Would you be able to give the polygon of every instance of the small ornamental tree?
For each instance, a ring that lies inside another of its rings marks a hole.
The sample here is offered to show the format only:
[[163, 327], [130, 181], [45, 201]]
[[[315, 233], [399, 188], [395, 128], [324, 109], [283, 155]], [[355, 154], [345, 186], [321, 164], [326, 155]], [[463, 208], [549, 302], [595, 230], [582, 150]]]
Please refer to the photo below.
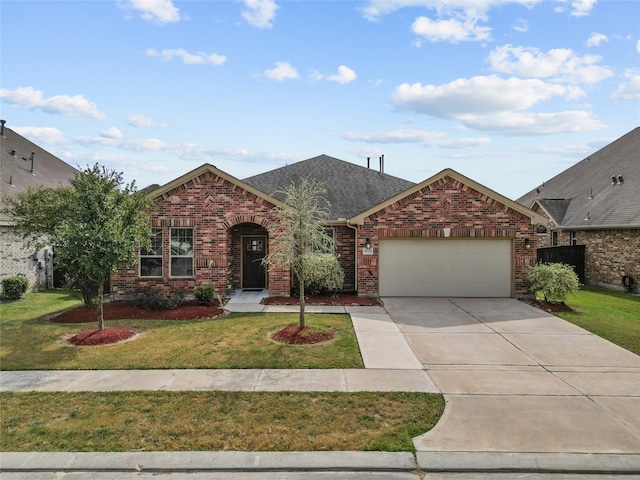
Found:
[[545, 301], [553, 303], [564, 303], [569, 296], [574, 294], [578, 291], [580, 286], [579, 279], [572, 266], [561, 263], [556, 263], [546, 264], [540, 263], [529, 268], [527, 274], [527, 281], [529, 284], [531, 292], [535, 294], [540, 290], [543, 294]]
[[6, 211], [14, 219], [17, 232], [31, 243], [41, 247], [46, 242], [54, 245], [56, 263], [67, 271], [78, 283], [96, 290], [85, 297], [96, 298], [98, 329], [104, 329], [103, 306], [103, 291], [110, 274], [119, 268], [133, 266], [137, 261], [137, 248], [150, 248], [151, 227], [147, 212], [150, 204], [146, 194], [137, 191], [134, 183], [124, 185], [121, 173], [109, 170], [96, 164], [76, 174], [69, 187], [30, 189], [25, 193], [8, 200]]
[[333, 238], [322, 225], [329, 217], [329, 202], [322, 196], [327, 193], [323, 184], [314, 180], [304, 179], [298, 184], [293, 183], [277, 193], [283, 193], [286, 207], [274, 207], [273, 211], [282, 228], [275, 238], [270, 241], [270, 253], [261, 261], [266, 265], [276, 265], [290, 268], [298, 283], [300, 311], [299, 320], [300, 328], [305, 328], [305, 287], [308, 278], [319, 276], [311, 271], [321, 263], [311, 260], [314, 255], [329, 254], [333, 252]]

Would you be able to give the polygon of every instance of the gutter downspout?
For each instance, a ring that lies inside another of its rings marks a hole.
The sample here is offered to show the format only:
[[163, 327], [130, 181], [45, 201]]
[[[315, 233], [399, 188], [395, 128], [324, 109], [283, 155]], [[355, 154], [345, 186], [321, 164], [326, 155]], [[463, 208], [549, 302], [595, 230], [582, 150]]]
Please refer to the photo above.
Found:
[[347, 227], [353, 229], [355, 233], [354, 242], [354, 278], [356, 293], [358, 292], [358, 230], [357, 226], [350, 225], [348, 218], [347, 220], [346, 218], [345, 223]]

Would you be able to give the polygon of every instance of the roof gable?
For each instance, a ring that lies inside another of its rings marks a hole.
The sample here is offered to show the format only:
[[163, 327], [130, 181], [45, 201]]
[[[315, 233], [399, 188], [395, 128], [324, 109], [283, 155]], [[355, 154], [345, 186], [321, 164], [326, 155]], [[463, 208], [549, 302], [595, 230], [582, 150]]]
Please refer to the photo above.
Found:
[[285, 205], [277, 199], [232, 176], [210, 164], [203, 164], [203, 165], [168, 183], [158, 188], [151, 190], [148, 194], [152, 199], [156, 199], [160, 197], [167, 198], [184, 188], [189, 188], [189, 184], [196, 181], [200, 177], [205, 174], [210, 173], [219, 177], [231, 187], [236, 187], [243, 190], [249, 194], [254, 195], [276, 206], [285, 207]]
[[284, 196], [278, 191], [304, 178], [310, 178], [323, 183], [327, 191], [325, 198], [330, 204], [330, 220], [347, 219], [382, 202], [415, 184], [409, 181], [332, 157], [325, 155], [315, 157], [244, 179], [246, 183], [282, 201]]
[[353, 217], [352, 222], [358, 224], [362, 224], [367, 217], [371, 216], [384, 209], [407, 198], [414, 198], [420, 194], [420, 191], [438, 182], [445, 182], [448, 177], [468, 188], [475, 190], [480, 195], [484, 196], [488, 202], [493, 202], [502, 205], [504, 209], [509, 210], [529, 218], [532, 224], [545, 224], [546, 220], [543, 216], [523, 206], [474, 181], [451, 169], [447, 168], [439, 173], [377, 205]]
[[[596, 152], [592, 154], [526, 194], [517, 200], [521, 205], [530, 206], [537, 202], [561, 228], [616, 228], [640, 227], [640, 210], [638, 206], [640, 197], [640, 126]], [[564, 211], [558, 210], [558, 199], [568, 202]], [[620, 174], [622, 182], [617, 180]]]

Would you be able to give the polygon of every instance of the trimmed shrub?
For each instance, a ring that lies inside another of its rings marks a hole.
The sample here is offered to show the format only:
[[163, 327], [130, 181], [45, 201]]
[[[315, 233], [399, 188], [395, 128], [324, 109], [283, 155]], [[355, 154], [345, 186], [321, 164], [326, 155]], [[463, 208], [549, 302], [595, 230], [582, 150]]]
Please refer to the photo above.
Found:
[[27, 290], [29, 286], [29, 282], [26, 277], [20, 276], [16, 276], [12, 277], [9, 277], [2, 280], [3, 299], [12, 300], [16, 300], [21, 298]]
[[579, 290], [580, 286], [579, 279], [572, 266], [562, 263], [542, 264], [542, 263], [528, 268], [527, 279], [531, 291], [535, 294], [540, 291], [543, 294], [545, 301], [553, 303], [564, 303], [569, 296], [574, 294]]
[[333, 294], [343, 287], [344, 279], [344, 273], [336, 256], [332, 254], [321, 254], [314, 253], [305, 255], [304, 261], [305, 263], [305, 290], [310, 294]]
[[193, 292], [195, 299], [199, 302], [204, 305], [210, 305], [214, 300], [216, 295], [214, 286], [210, 284], [204, 284], [196, 287]]
[[133, 297], [133, 302], [136, 307], [148, 310], [169, 310], [174, 309], [183, 304], [185, 299], [186, 293], [185, 289], [177, 289], [170, 295], [165, 294], [158, 290], [152, 287], [144, 287], [137, 290]]

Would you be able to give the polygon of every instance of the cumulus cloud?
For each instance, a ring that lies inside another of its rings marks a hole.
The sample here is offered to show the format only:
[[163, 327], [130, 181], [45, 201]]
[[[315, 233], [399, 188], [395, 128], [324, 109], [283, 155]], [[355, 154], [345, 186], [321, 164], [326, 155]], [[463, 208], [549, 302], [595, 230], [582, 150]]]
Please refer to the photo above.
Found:
[[640, 100], [640, 70], [630, 69], [625, 72], [625, 75], [627, 81], [619, 86], [616, 92], [611, 95], [610, 99], [614, 101], [636, 101]]
[[590, 14], [593, 8], [597, 2], [597, 0], [573, 0], [571, 3], [572, 10], [571, 15], [574, 16], [585, 16]]
[[569, 49], [552, 49], [545, 53], [536, 48], [530, 47], [514, 47], [510, 45], [504, 45], [493, 50], [489, 55], [488, 59], [491, 69], [497, 72], [534, 78], [546, 78], [559, 82], [593, 84], [612, 76], [613, 72], [608, 68], [598, 64], [602, 57], [595, 55], [587, 55], [581, 56]]
[[353, 81], [357, 78], [356, 72], [346, 66], [342, 65], [338, 67], [338, 73], [331, 75], [327, 75], [320, 73], [316, 71], [311, 74], [311, 79], [315, 81], [319, 81], [324, 80], [345, 84], [349, 83]]
[[549, 135], [560, 133], [572, 133], [599, 130], [607, 127], [588, 111], [564, 111], [551, 113], [536, 113], [502, 112], [489, 116], [481, 116], [471, 115], [463, 116], [462, 120], [465, 126], [490, 133], [505, 135], [524, 136]]
[[341, 135], [347, 140], [369, 143], [393, 144], [394, 143], [415, 143], [434, 148], [459, 148], [482, 145], [490, 143], [490, 139], [481, 137], [475, 138], [464, 138], [454, 139], [447, 137], [446, 133], [440, 132], [417, 130], [395, 130], [383, 132], [346, 132]]
[[171, 0], [118, 0], [117, 4], [119, 8], [128, 11], [138, 12], [142, 18], [146, 21], [160, 25], [179, 22], [181, 17], [178, 8], [174, 6]]
[[214, 53], [208, 54], [200, 52], [196, 53], [197, 54], [190, 53], [183, 49], [165, 49], [161, 51], [152, 48], [148, 48], [145, 52], [147, 56], [160, 58], [161, 60], [166, 62], [170, 61], [175, 57], [180, 58], [184, 64], [191, 65], [198, 64], [207, 65], [221, 65], [226, 62], [227, 58], [225, 56]]
[[119, 139], [123, 138], [123, 134], [122, 133], [118, 128], [114, 127], [110, 127], [110, 128], [101, 132], [100, 135], [101, 137], [115, 139]]
[[448, 41], [454, 43], [465, 41], [481, 41], [490, 39], [491, 35], [491, 28], [478, 25], [476, 19], [458, 19], [432, 20], [427, 17], [421, 16], [416, 19], [412, 26], [412, 31], [416, 34], [432, 42], [443, 41]]
[[244, 8], [241, 13], [241, 16], [251, 25], [258, 28], [272, 28], [272, 22], [276, 15], [276, 11], [280, 8], [276, 4], [274, 0], [243, 0]]
[[63, 145], [68, 143], [63, 134], [59, 129], [51, 127], [11, 127], [17, 133], [37, 144], [56, 146]]
[[132, 113], [134, 114], [129, 114], [126, 121], [129, 125], [140, 128], [149, 128], [157, 126], [156, 122], [151, 118], [140, 114]]
[[23, 107], [27, 109], [39, 109], [48, 113], [66, 116], [82, 116], [97, 120], [102, 120], [106, 118], [105, 114], [99, 111], [95, 103], [89, 101], [82, 95], [61, 95], [45, 98], [42, 91], [36, 90], [30, 86], [28, 87], [21, 87], [14, 90], [9, 90], [5, 88], [0, 89], [0, 97], [7, 103]]
[[608, 37], [606, 35], [599, 33], [592, 33], [587, 41], [587, 46], [591, 47], [598, 46], [603, 42], [604, 42], [608, 41]]
[[272, 69], [268, 69], [263, 72], [264, 76], [272, 80], [281, 81], [295, 79], [299, 77], [297, 70], [287, 62], [276, 62], [276, 66]]

